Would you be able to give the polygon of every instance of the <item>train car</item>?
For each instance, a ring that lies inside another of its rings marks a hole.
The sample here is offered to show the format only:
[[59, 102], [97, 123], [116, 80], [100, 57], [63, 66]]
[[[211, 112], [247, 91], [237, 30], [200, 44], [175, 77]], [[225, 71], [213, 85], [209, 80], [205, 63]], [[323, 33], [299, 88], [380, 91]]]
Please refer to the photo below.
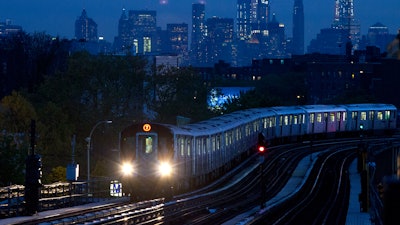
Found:
[[306, 132], [305, 122], [306, 112], [302, 107], [296, 106], [286, 106], [282, 107], [272, 107], [272, 108], [276, 114], [276, 121], [278, 121], [276, 128], [276, 136], [279, 137], [281, 141], [294, 141], [298, 138], [304, 136]]
[[202, 122], [180, 126], [153, 123], [133, 124], [121, 131], [120, 141], [121, 165], [125, 174], [122, 178], [124, 192], [134, 197], [149, 198], [166, 196], [189, 191], [204, 185], [220, 177], [250, 155], [255, 149], [260, 133], [268, 143], [287, 141], [297, 141], [311, 135], [315, 138], [324, 138], [358, 131], [360, 123], [369, 131], [396, 129], [397, 108], [392, 105], [380, 104], [355, 104], [353, 105], [316, 105], [260, 108], [244, 110], [216, 117]]
[[334, 135], [339, 134], [346, 131], [346, 122], [347, 112], [346, 108], [342, 106], [328, 105], [305, 105], [307, 106], [302, 106], [307, 113], [306, 122], [307, 131], [305, 132], [309, 135], [314, 136], [314, 135], [319, 136], [330, 136]]
[[347, 109], [349, 117], [347, 124], [347, 129], [350, 131], [356, 131], [363, 130], [369, 133], [374, 133], [376, 134], [396, 129], [397, 109], [395, 106], [388, 104], [351, 104], [343, 106]]

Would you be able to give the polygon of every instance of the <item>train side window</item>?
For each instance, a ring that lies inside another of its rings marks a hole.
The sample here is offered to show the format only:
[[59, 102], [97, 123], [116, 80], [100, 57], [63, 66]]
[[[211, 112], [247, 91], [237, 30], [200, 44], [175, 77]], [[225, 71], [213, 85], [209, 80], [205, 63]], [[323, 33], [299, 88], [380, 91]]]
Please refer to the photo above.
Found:
[[184, 140], [181, 136], [179, 139], [179, 147], [181, 156], [184, 156], [185, 152], [184, 151]]
[[378, 111], [377, 114], [377, 119], [379, 120], [383, 120], [383, 113], [380, 111]]
[[369, 111], [369, 120], [374, 120], [374, 111]]
[[288, 125], [289, 123], [289, 118], [286, 114], [284, 117], [284, 125]]
[[187, 140], [187, 155], [190, 156], [191, 154], [191, 141], [189, 140]]
[[320, 123], [322, 122], [322, 114], [321, 113], [317, 113], [317, 122]]
[[336, 119], [337, 121], [341, 121], [341, 112], [337, 112], [336, 115]]
[[219, 134], [217, 137], [216, 135], [216, 150], [219, 150], [221, 145], [221, 138]]
[[361, 111], [360, 120], [364, 121], [367, 120], [367, 114], [364, 110], [362, 113]]
[[197, 141], [197, 148], [196, 146], [197, 150], [198, 155], [201, 155], [202, 151], [201, 152], [202, 140], [201, 138], [199, 139], [197, 139], [196, 143]]
[[[293, 124], [297, 124], [300, 122], [298, 120], [298, 116], [296, 115], [294, 115], [293, 118]], [[300, 114], [300, 116], [301, 116], [301, 115]]]
[[330, 113], [330, 117], [329, 121], [331, 122], [335, 122], [335, 113]]
[[390, 117], [391, 113], [388, 109], [386, 112], [385, 110], [385, 118], [386, 120], [390, 120]]
[[282, 126], [283, 121], [283, 117], [281, 115], [279, 118], [279, 126]]
[[315, 114], [313, 113], [311, 113], [310, 116], [310, 123], [314, 123], [315, 118]]
[[343, 112], [342, 120], [345, 121], [347, 120], [347, 113], [345, 112]]
[[358, 112], [352, 112], [352, 118], [353, 120], [357, 118], [358, 114]]

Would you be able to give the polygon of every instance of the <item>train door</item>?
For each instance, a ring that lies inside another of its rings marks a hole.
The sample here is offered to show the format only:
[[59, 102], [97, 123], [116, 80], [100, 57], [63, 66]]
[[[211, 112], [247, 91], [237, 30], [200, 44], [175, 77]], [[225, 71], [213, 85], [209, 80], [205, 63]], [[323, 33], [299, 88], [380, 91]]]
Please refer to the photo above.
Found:
[[140, 172], [143, 176], [151, 174], [154, 174], [154, 169], [156, 168], [158, 159], [158, 137], [157, 133], [140, 133], [140, 132], [136, 134], [136, 152], [137, 162], [139, 162], [139, 170]]

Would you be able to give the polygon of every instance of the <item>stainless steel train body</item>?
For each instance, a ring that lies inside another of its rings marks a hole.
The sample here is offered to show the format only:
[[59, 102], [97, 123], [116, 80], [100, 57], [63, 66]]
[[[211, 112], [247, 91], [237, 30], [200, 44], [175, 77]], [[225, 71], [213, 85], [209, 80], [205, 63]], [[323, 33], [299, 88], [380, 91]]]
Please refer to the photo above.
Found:
[[380, 132], [394, 130], [396, 126], [397, 110], [395, 106], [388, 104], [353, 104], [351, 105], [315, 105], [280, 107], [248, 109], [217, 117], [201, 122], [178, 127], [173, 125], [148, 123], [144, 124], [134, 124], [124, 129], [121, 133], [120, 149], [121, 153], [121, 163], [127, 171], [123, 178], [125, 191], [135, 196], [147, 195], [154, 197], [187, 191], [205, 184], [224, 174], [250, 154], [257, 142], [258, 134], [262, 133], [269, 143], [302, 140], [309, 138], [324, 138], [337, 135], [359, 134], [360, 128], [367, 132]]

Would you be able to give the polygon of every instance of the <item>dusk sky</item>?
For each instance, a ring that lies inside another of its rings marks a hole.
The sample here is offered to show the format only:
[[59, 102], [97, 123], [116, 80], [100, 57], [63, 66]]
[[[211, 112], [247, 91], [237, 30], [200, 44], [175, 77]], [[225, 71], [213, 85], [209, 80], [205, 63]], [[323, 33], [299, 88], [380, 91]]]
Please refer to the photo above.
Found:
[[[98, 25], [98, 32], [99, 36], [104, 36], [106, 40], [112, 42], [117, 33], [118, 20], [124, 7], [128, 10], [137, 10], [148, 9], [157, 11], [157, 22], [159, 26], [166, 30], [166, 23], [186, 23], [191, 24], [191, 4], [199, 1], [193, 0], [67, 0], [63, 1], [53, 0], [0, 0], [1, 5], [0, 10], [0, 21], [4, 23], [6, 19], [10, 19], [12, 24], [22, 26], [25, 31], [31, 33], [35, 31], [43, 31], [51, 35], [56, 35], [70, 39], [74, 37], [74, 22], [81, 13], [83, 8], [85, 8], [89, 17], [93, 19]], [[390, 33], [395, 34], [400, 27], [400, 0], [354, 0], [355, 18], [360, 21], [362, 34], [366, 34], [369, 26], [379, 22], [389, 27]], [[305, 15], [305, 28], [306, 48], [310, 40], [315, 37], [321, 28], [328, 28], [332, 24], [334, 9], [334, 0], [303, 0]], [[237, 0], [203, 0], [206, 4], [206, 19], [215, 16], [229, 18], [236, 18], [236, 4]], [[278, 21], [285, 24], [286, 28], [286, 36], [292, 37], [292, 18], [293, 4], [294, 0], [270, 0], [271, 13], [275, 13]]]

